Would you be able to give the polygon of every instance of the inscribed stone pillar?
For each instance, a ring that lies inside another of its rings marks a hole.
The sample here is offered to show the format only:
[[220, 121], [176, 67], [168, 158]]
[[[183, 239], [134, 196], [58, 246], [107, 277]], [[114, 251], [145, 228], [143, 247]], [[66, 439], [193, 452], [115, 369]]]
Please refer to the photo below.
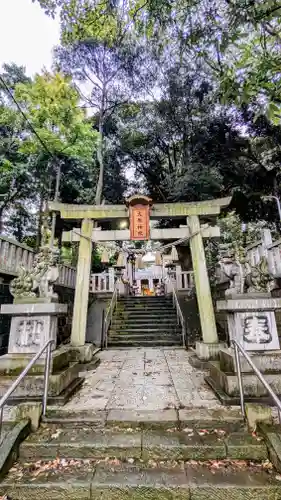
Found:
[[74, 346], [81, 346], [85, 344], [88, 306], [89, 290], [89, 285], [91, 264], [92, 242], [91, 240], [93, 228], [93, 220], [89, 219], [84, 219], [82, 222], [79, 249], [75, 294], [72, 326], [71, 339], [71, 344]]
[[198, 233], [190, 238], [190, 244], [192, 259], [196, 292], [199, 311], [203, 342], [211, 344], [218, 342], [214, 311], [213, 306], [209, 280], [206, 263], [205, 253], [203, 243], [202, 235], [200, 231], [200, 223], [198, 215], [189, 216], [188, 221], [191, 233]]

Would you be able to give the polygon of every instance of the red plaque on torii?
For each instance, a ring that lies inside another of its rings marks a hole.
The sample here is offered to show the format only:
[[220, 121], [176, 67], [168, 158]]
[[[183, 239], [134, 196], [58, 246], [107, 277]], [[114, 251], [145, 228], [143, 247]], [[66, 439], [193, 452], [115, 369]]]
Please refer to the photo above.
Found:
[[127, 200], [127, 204], [129, 208], [130, 226], [130, 240], [150, 240], [150, 208], [152, 200], [150, 198], [143, 195], [134, 195]]

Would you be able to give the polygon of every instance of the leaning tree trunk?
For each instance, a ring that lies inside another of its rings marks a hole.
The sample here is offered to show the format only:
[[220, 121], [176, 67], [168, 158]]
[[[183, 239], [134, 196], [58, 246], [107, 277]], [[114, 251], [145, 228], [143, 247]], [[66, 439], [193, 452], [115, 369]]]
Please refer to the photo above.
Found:
[[104, 180], [104, 133], [103, 129], [104, 123], [105, 101], [105, 88], [103, 87], [100, 112], [99, 119], [99, 141], [97, 151], [97, 155], [99, 166], [99, 176], [97, 185], [96, 189], [95, 202], [96, 205], [100, 205], [102, 201], [103, 188]]
[[99, 128], [100, 135], [99, 142], [97, 149], [97, 155], [99, 166], [99, 176], [97, 185], [96, 189], [95, 202], [96, 205], [100, 205], [102, 200], [103, 185], [104, 177], [104, 168], [103, 147], [103, 136], [102, 125], [100, 125]]
[[39, 250], [41, 243], [42, 235], [42, 231], [43, 213], [44, 197], [42, 192], [41, 191], [39, 204], [38, 219], [37, 225], [36, 244], [36, 250]]

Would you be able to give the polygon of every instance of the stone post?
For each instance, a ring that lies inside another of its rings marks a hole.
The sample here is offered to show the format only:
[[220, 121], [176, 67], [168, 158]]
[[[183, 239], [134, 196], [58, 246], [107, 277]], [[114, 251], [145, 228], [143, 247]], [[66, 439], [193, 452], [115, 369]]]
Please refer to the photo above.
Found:
[[91, 242], [93, 227], [93, 220], [89, 219], [83, 219], [81, 229], [81, 234], [80, 239], [77, 272], [75, 294], [73, 316], [71, 338], [71, 345], [76, 346], [83, 346], [85, 343], [89, 292], [89, 284], [91, 264], [92, 240]]
[[[191, 234], [198, 233], [190, 238], [190, 244], [192, 259], [196, 292], [203, 340], [203, 344], [216, 344], [216, 350], [218, 350], [218, 339], [213, 305], [212, 300], [209, 280], [206, 263], [205, 253], [203, 243], [202, 235], [200, 231], [200, 223], [198, 215], [189, 216], [188, 221]], [[202, 345], [198, 347], [198, 356], [206, 359], [215, 355], [211, 345], [209, 349]], [[200, 350], [204, 351], [203, 355], [200, 356]], [[210, 356], [207, 351], [209, 350]]]
[[112, 293], [114, 291], [115, 277], [115, 271], [113, 267], [111, 267], [111, 269], [110, 267], [108, 271], [109, 273], [109, 288]]
[[176, 265], [176, 286], [177, 290], [181, 290], [182, 288], [182, 279], [181, 275], [182, 269], [180, 265]]

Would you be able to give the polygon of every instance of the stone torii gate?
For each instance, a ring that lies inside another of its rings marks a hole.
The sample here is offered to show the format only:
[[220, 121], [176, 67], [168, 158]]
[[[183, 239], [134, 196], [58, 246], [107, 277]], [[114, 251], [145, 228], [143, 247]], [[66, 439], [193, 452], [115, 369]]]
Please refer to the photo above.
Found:
[[[222, 208], [228, 207], [231, 197], [198, 202], [182, 203], [151, 204], [151, 200], [143, 195], [137, 195], [129, 199], [127, 205], [80, 205], [64, 204], [56, 202], [49, 202], [48, 206], [50, 211], [60, 213], [61, 218], [74, 222], [81, 221], [81, 227], [69, 233], [63, 233], [63, 241], [79, 241], [79, 249], [71, 340], [71, 344], [75, 346], [85, 345], [89, 289], [90, 269], [91, 264], [92, 242], [104, 241], [137, 239], [141, 240], [154, 239], [175, 239], [189, 237], [196, 291], [204, 348], [216, 351], [218, 344], [218, 339], [213, 306], [204, 250], [203, 237], [219, 237], [219, 228], [215, 226], [204, 227], [200, 225], [200, 217], [209, 219], [216, 218], [220, 213]], [[187, 218], [187, 226], [183, 226], [173, 229], [149, 229], [149, 219], [155, 220], [169, 218], [177, 219]], [[109, 220], [122, 220], [130, 218], [131, 230], [104, 231], [96, 227], [99, 222]], [[134, 238], [132, 231], [134, 204], [141, 215], [141, 209], [145, 218], [145, 206], [147, 210], [147, 221], [138, 218], [140, 225], [135, 227], [136, 231]], [[141, 230], [137, 234], [137, 229]]]

